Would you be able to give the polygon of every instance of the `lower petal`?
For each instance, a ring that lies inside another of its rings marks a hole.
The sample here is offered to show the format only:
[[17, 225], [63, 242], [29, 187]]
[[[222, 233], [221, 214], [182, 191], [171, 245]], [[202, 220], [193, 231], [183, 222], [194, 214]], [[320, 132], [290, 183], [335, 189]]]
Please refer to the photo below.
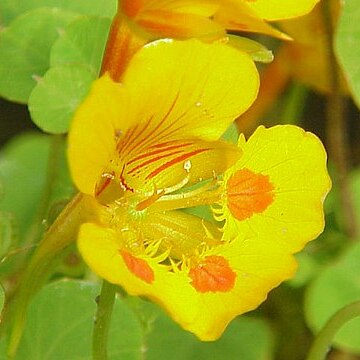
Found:
[[[88, 264], [98, 275], [112, 283], [121, 285], [129, 294], [145, 296], [162, 306], [174, 320], [187, 330], [196, 334], [201, 340], [208, 341], [217, 339], [225, 329], [228, 323], [235, 317], [240, 314], [255, 308], [266, 299], [267, 293], [282, 281], [292, 276], [296, 266], [294, 259], [280, 249], [266, 243], [259, 237], [248, 239], [238, 238], [231, 242], [227, 242], [210, 250], [208, 254], [203, 255], [202, 261], [208, 265], [216, 263], [216, 271], [212, 273], [216, 282], [221, 281], [224, 286], [200, 290], [196, 288], [191, 272], [191, 266], [176, 267], [161, 265], [151, 257], [131, 255], [131, 259], [124, 261], [124, 256], [119, 253], [119, 243], [114, 230], [89, 223], [81, 227], [78, 242], [79, 249], [84, 259]], [[144, 274], [144, 267], [148, 275], [151, 268], [151, 281], [138, 274]], [[231, 272], [231, 280], [223, 282], [223, 277]], [[192, 266], [198, 268], [198, 263]]]
[[[239, 142], [239, 146], [243, 151], [243, 156], [226, 174], [224, 181], [227, 187], [227, 199], [223, 209], [223, 214], [226, 219], [225, 235], [231, 238], [240, 232], [247, 234], [257, 234], [266, 238], [269, 242], [280, 244], [286, 249], [292, 252], [300, 251], [307, 242], [315, 238], [322, 232], [324, 225], [323, 202], [331, 186], [331, 182], [326, 169], [326, 153], [319, 139], [314, 135], [294, 126], [289, 125], [270, 128], [259, 127], [253, 135], [246, 143], [243, 137]], [[245, 172], [247, 176], [240, 176]]]

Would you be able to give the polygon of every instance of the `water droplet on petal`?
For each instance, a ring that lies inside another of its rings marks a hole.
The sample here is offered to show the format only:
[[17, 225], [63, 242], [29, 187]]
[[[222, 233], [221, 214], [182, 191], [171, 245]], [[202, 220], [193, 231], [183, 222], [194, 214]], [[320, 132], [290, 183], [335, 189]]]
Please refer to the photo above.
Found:
[[104, 173], [101, 175], [103, 179], [104, 178], [105, 178], [113, 180], [114, 178], [114, 174], [110, 173]]
[[192, 166], [191, 162], [192, 161], [188, 160], [184, 162], [184, 166], [183, 166], [186, 172], [189, 172]]

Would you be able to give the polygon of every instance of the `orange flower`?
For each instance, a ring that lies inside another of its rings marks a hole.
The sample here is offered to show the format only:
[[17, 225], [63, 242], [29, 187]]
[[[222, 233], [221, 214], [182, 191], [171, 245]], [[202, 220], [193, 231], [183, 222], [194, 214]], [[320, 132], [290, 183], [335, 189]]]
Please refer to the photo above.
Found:
[[113, 22], [104, 59], [102, 73], [108, 71], [114, 80], [119, 80], [133, 54], [147, 42], [161, 38], [187, 39], [192, 38], [197, 38], [208, 42], [223, 39], [226, 34], [226, 30], [262, 33], [281, 38], [288, 39], [286, 35], [269, 25], [267, 21], [292, 18], [302, 15], [310, 11], [319, 0], [251, 0], [196, 0], [192, 1], [186, 0], [119, 0], [118, 12]]

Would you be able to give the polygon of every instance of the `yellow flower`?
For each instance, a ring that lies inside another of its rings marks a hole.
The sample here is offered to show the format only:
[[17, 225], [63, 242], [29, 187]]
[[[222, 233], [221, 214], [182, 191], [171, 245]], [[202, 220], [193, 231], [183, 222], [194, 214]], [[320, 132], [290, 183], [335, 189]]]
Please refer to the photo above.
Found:
[[[135, 52], [145, 44], [155, 39], [164, 38], [182, 39], [197, 38], [207, 42], [225, 39], [226, 30], [252, 32], [266, 34], [284, 39], [289, 39], [289, 37], [269, 24], [268, 21], [297, 17], [309, 12], [319, 0], [223, 0], [119, 0], [118, 11], [113, 21], [102, 66], [102, 73], [108, 71], [113, 80], [119, 81], [128, 63]], [[242, 48], [244, 43], [233, 38], [233, 42]]]
[[[266, 298], [268, 292], [282, 281], [292, 276], [297, 265], [292, 255], [320, 233], [323, 227], [322, 203], [330, 184], [325, 165], [326, 156], [320, 141], [314, 136], [296, 127], [288, 126], [269, 129], [260, 128], [247, 143], [241, 136], [238, 146], [218, 140], [233, 120], [247, 109], [255, 99], [258, 88], [258, 72], [249, 56], [223, 44], [206, 44], [193, 39], [181, 42], [165, 40], [147, 45], [134, 55], [120, 83], [115, 83], [106, 75], [96, 81], [88, 97], [76, 113], [69, 135], [69, 160], [73, 178], [80, 191], [98, 200], [98, 221], [81, 225], [78, 240], [79, 250], [87, 264], [100, 276], [123, 287], [129, 294], [145, 296], [164, 307], [174, 320], [203, 340], [213, 340], [219, 337], [229, 322], [238, 315], [255, 308]], [[181, 210], [198, 205], [213, 205], [215, 215], [226, 223], [208, 221]], [[304, 175], [307, 179], [296, 179]]]
[[212, 40], [220, 38], [225, 35], [226, 29], [231, 30], [257, 32], [279, 37], [285, 37], [282, 33], [270, 26], [266, 21], [271, 21], [296, 17], [310, 12], [319, 0], [305, 0], [301, 1], [291, 0], [199, 0], [192, 1], [182, 0], [166, 1], [162, 0], [121, 0], [118, 5], [125, 15], [136, 24], [149, 33], [156, 37], [188, 38], [195, 37]]

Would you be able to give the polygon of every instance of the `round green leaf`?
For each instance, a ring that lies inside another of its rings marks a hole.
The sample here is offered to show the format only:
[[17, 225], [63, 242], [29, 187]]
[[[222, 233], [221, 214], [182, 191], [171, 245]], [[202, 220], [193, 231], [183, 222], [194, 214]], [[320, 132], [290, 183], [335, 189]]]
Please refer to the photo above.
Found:
[[[360, 300], [360, 283], [359, 279], [360, 267], [360, 243], [356, 243], [338, 263], [324, 270], [318, 278], [313, 283], [308, 292], [305, 307], [307, 322], [314, 332], [318, 332], [332, 315], [343, 307], [355, 301]], [[360, 318], [355, 318], [344, 325], [337, 334], [334, 340], [334, 346], [353, 352], [360, 354]]]
[[183, 330], [176, 324], [164, 313], [158, 313], [153, 322], [147, 338], [148, 350], [146, 355], [146, 359], [151, 360], [165, 359], [180, 360], [186, 359], [207, 360], [239, 359], [246, 360], [265, 360], [271, 358], [272, 344], [272, 339], [270, 329], [264, 321], [244, 316], [232, 321], [220, 339], [214, 342], [201, 342], [192, 334]]
[[98, 75], [100, 69], [102, 56], [104, 51], [107, 38], [111, 22], [109, 18], [91, 17], [82, 17], [68, 25], [53, 46], [51, 51], [50, 60], [51, 66], [81, 64], [88, 65], [95, 75]]
[[74, 112], [87, 94], [93, 81], [96, 77], [92, 71], [87, 67], [83, 66], [60, 66], [49, 69], [43, 79], [37, 85], [32, 92], [29, 99], [29, 109], [32, 119], [43, 131], [51, 133], [64, 133], [67, 131]]
[[4, 147], [0, 153], [0, 183], [2, 183], [3, 193], [0, 199], [0, 211], [3, 215], [2, 220], [7, 227], [3, 228], [5, 236], [13, 236], [5, 231], [15, 232], [18, 226], [20, 238], [23, 238], [32, 221], [37, 210], [44, 190], [47, 179], [47, 173], [49, 169], [49, 157], [52, 152], [52, 164], [55, 168], [56, 172], [53, 180], [51, 184], [51, 196], [50, 206], [55, 202], [62, 200], [71, 196], [73, 189], [67, 167], [65, 152], [64, 141], [58, 143], [57, 155], [54, 157], [54, 146], [50, 145], [53, 140], [51, 137], [38, 134], [29, 133], [15, 137]]
[[360, 69], [359, 65], [360, 49], [359, 45], [360, 31], [360, 9], [358, 0], [346, 0], [343, 5], [342, 11], [337, 30], [335, 42], [335, 50], [341, 66], [348, 81], [349, 87], [354, 99], [359, 108], [360, 106]]
[[[91, 359], [92, 337], [92, 332], [94, 317], [96, 310], [96, 297], [99, 293], [99, 287], [92, 283], [70, 280], [65, 280], [48, 285], [35, 297], [30, 306], [26, 323], [25, 331], [15, 360], [86, 360]], [[141, 327], [134, 313], [120, 300], [116, 299], [113, 312], [111, 327], [109, 335], [109, 345], [108, 350], [109, 360], [134, 360], [140, 358], [142, 339]]]
[[25, 134], [15, 138], [5, 146], [0, 154], [0, 180], [3, 185], [3, 195], [0, 201], [0, 210], [12, 214], [15, 218], [20, 230], [20, 234], [24, 234], [31, 222], [34, 214], [34, 210], [39, 202], [41, 197], [41, 192], [45, 185], [46, 170], [50, 146], [49, 137], [36, 134]]
[[38, 79], [45, 73], [49, 66], [49, 62], [50, 48], [62, 30], [69, 22], [75, 18], [75, 15], [58, 9], [53, 9], [43, 8], [26, 13], [13, 21], [9, 27], [0, 32], [0, 95], [10, 100], [20, 102], [26, 103], [31, 91], [36, 84], [36, 80]]
[[15, 18], [26, 11], [33, 10], [40, 7], [58, 8], [80, 14], [89, 15], [97, 15], [112, 18], [116, 12], [117, 0], [75, 0], [0, 0], [0, 23], [4, 26], [10, 23]]

